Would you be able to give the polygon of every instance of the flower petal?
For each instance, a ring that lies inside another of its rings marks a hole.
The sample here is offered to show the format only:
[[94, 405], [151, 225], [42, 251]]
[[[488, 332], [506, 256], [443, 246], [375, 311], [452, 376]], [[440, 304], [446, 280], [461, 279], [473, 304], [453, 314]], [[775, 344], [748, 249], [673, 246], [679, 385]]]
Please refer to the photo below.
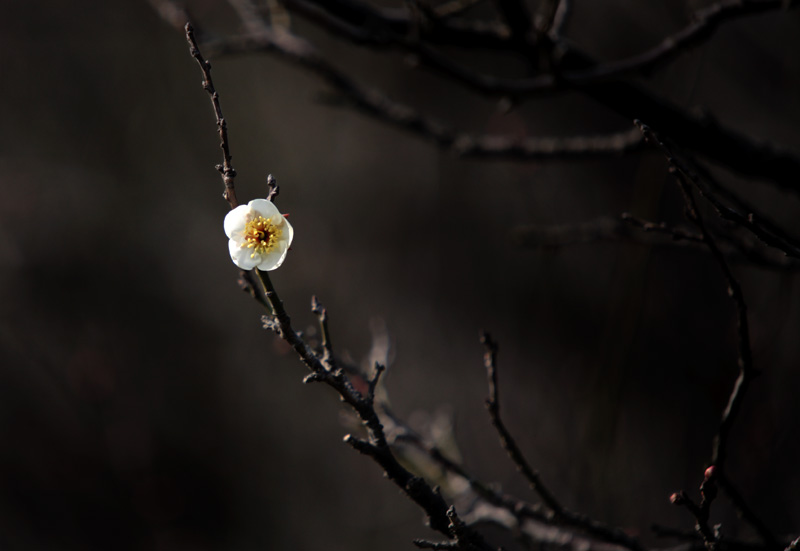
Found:
[[267, 254], [262, 256], [261, 261], [257, 266], [259, 270], [266, 271], [270, 271], [276, 269], [281, 266], [286, 257], [288, 251], [288, 247], [281, 245], [279, 248]]
[[266, 199], [254, 199], [248, 203], [248, 207], [264, 218], [272, 218], [276, 220], [281, 215], [277, 207], [270, 201]]
[[240, 205], [227, 213], [224, 220], [224, 228], [226, 235], [230, 238], [235, 235], [240, 234], [245, 228], [245, 227], [250, 209], [249, 205]]
[[290, 247], [293, 240], [294, 231], [293, 228], [289, 222], [285, 217], [281, 216], [283, 223], [279, 226], [283, 232], [281, 238], [281, 240], [286, 242], [286, 248]]
[[229, 239], [229, 250], [232, 261], [240, 268], [244, 270], [249, 270], [253, 268], [262, 261], [261, 255], [257, 254], [251, 257], [253, 251], [244, 244], [233, 239]]

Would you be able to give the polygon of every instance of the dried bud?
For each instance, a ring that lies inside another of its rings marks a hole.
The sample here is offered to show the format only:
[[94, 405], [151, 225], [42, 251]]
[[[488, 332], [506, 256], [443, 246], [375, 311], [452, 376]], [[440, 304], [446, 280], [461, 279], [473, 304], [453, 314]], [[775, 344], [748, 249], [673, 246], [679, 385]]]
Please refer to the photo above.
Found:
[[684, 497], [682, 493], [683, 492], [674, 492], [670, 497], [670, 502], [674, 505], [680, 505], [684, 503]]
[[717, 473], [717, 469], [714, 465], [710, 465], [705, 471], [704, 475], [705, 481], [711, 481], [715, 480]]

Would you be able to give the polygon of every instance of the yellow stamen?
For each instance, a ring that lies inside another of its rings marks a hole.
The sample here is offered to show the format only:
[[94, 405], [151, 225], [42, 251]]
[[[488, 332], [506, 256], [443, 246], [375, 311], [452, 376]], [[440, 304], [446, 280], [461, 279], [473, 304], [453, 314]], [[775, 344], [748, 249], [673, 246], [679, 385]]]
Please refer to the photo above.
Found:
[[257, 254], [261, 255], [269, 253], [276, 247], [278, 240], [282, 234], [282, 230], [272, 223], [270, 218], [265, 218], [260, 215], [247, 221], [244, 231], [244, 236], [247, 248], [254, 249], [250, 256], [254, 259]]

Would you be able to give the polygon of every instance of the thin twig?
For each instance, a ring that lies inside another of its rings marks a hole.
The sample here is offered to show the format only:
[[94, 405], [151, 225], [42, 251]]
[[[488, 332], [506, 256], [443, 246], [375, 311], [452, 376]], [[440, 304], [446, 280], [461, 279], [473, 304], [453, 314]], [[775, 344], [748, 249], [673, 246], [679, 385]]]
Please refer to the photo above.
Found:
[[501, 443], [517, 468], [525, 477], [547, 507], [552, 511], [555, 522], [566, 524], [584, 531], [610, 543], [614, 543], [635, 551], [643, 551], [643, 546], [637, 539], [625, 533], [620, 529], [608, 526], [587, 516], [569, 511], [563, 508], [541, 481], [537, 472], [532, 469], [510, 433], [506, 428], [499, 414], [499, 402], [497, 378], [497, 361], [498, 347], [496, 343], [487, 332], [481, 332], [481, 341], [485, 346], [484, 364], [487, 374], [489, 390], [489, 397], [486, 403], [492, 423], [500, 437]]
[[324, 307], [318, 300], [316, 296], [312, 296], [312, 311], [318, 318], [320, 326], [321, 336], [321, 342], [323, 351], [322, 362], [330, 367], [333, 360], [332, 344], [329, 331], [327, 311]]
[[481, 341], [485, 348], [484, 364], [487, 374], [489, 394], [486, 404], [492, 424], [498, 432], [502, 445], [517, 468], [528, 481], [531, 487], [540, 497], [546, 506], [551, 509], [556, 517], [561, 517], [564, 513], [564, 509], [542, 482], [537, 472], [532, 469], [501, 418], [497, 377], [497, 362], [498, 346], [489, 333], [482, 332]]
[[[707, 469], [703, 485], [713, 485], [715, 496], [717, 480], [727, 481], [724, 469], [727, 457], [727, 450], [730, 433], [750, 384], [757, 374], [753, 364], [746, 304], [740, 284], [733, 274], [715, 240], [709, 231], [698, 209], [693, 193], [693, 188], [703, 195], [703, 190], [694, 176], [671, 154], [669, 149], [652, 129], [639, 123], [642, 132], [657, 143], [667, 155], [670, 166], [669, 171], [676, 177], [685, 201], [687, 217], [696, 225], [703, 235], [703, 239], [717, 262], [728, 284], [728, 292], [736, 306], [739, 357], [738, 362], [739, 371], [721, 420], [719, 428], [712, 445], [711, 466]], [[752, 524], [767, 545], [774, 548], [776, 540], [772, 534], [751, 510], [732, 485], [728, 484], [729, 494], [738, 510], [745, 512], [745, 520]], [[716, 200], [704, 193], [721, 217], [725, 217]], [[704, 532], [707, 545], [710, 542]]]
[[224, 197], [233, 210], [238, 204], [235, 192], [234, 180], [236, 176], [236, 172], [231, 163], [231, 157], [227, 132], [227, 125], [222, 113], [218, 95], [214, 87], [211, 75], [211, 64], [202, 55], [195, 39], [193, 26], [186, 22], [185, 29], [186, 37], [190, 47], [190, 53], [197, 62], [203, 72], [204, 78], [202, 85], [209, 95], [214, 109], [220, 140], [220, 146], [223, 152], [223, 164], [216, 167], [222, 177], [225, 188]]
[[693, 516], [696, 521], [696, 529], [701, 536], [705, 544], [708, 551], [714, 551], [718, 548], [719, 542], [718, 536], [708, 523], [710, 507], [715, 495], [715, 491], [708, 495], [703, 490], [703, 486], [701, 486], [701, 492], [702, 496], [700, 505], [696, 504], [684, 491], [676, 492], [670, 496], [670, 501], [673, 505], [685, 507]]
[[723, 413], [718, 433], [714, 440], [712, 451], [711, 464], [723, 470], [727, 454], [727, 443], [730, 432], [749, 384], [757, 373], [753, 365], [746, 305], [740, 284], [733, 274], [724, 257], [703, 221], [692, 193], [691, 182], [680, 170], [673, 166], [670, 170], [677, 178], [685, 199], [690, 221], [694, 222], [703, 234], [704, 240], [720, 268], [728, 284], [728, 292], [737, 307], [737, 318], [739, 358], [739, 375], [736, 381], [727, 406]]
[[689, 162], [691, 171], [697, 174], [696, 182], [702, 186], [704, 194], [720, 197], [732, 205], [731, 210], [737, 210], [745, 215], [747, 221], [757, 227], [763, 228], [763, 232], [770, 234], [775, 238], [776, 242], [789, 249], [790, 253], [783, 253], [790, 257], [792, 253], [800, 253], [800, 240], [789, 234], [786, 230], [775, 223], [766, 215], [758, 211], [755, 207], [717, 180], [707, 168], [696, 162]]
[[374, 371], [373, 376], [369, 378], [368, 383], [367, 399], [370, 403], [374, 404], [375, 400], [375, 392], [378, 384], [382, 375], [386, 369], [385, 365], [380, 363], [376, 362], [374, 366]]

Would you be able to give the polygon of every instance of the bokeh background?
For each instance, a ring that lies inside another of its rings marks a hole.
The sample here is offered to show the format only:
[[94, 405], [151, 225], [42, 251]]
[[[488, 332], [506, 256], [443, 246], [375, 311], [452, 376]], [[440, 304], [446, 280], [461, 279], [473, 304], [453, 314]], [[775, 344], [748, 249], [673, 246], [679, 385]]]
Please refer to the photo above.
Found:
[[[215, 165], [220, 159], [213, 115], [184, 38], [143, 1], [1, 1], [0, 10], [0, 549], [17, 550], [410, 549], [413, 537], [435, 537], [421, 524], [422, 514], [368, 461], [343, 444], [342, 406], [327, 388], [301, 385], [304, 369], [286, 347], [260, 327], [260, 309], [236, 286], [237, 272], [229, 260], [221, 222], [227, 208]], [[696, 494], [722, 409], [736, 374], [735, 313], [717, 265], [705, 251], [607, 243], [538, 250], [522, 248], [512, 237], [521, 225], [570, 224], [627, 211], [648, 219], [680, 222], [681, 202], [661, 156], [651, 152], [591, 161], [521, 163], [465, 160], [336, 104], [323, 84], [297, 68], [264, 55], [214, 59], [214, 75], [229, 128], [240, 200], [266, 195], [266, 174], [273, 173], [281, 186], [280, 208], [290, 214], [297, 236], [290, 256], [272, 278], [299, 328], [314, 327], [309, 298], [315, 293], [329, 309], [335, 349], [359, 363], [370, 354], [371, 327], [387, 327], [393, 360], [385, 381], [395, 411], [418, 426], [439, 415], [452, 418], [463, 462], [476, 476], [534, 500], [499, 447], [483, 407], [486, 391], [478, 330], [489, 329], [499, 342], [503, 415], [525, 451], [563, 504], [646, 537], [653, 522], [692, 530], [692, 519], [668, 503], [669, 493], [684, 488]], [[736, 266], [749, 306], [755, 362], [765, 373], [754, 383], [732, 437], [729, 471], [748, 500], [778, 535], [800, 528], [800, 425], [798, 347], [800, 297], [795, 273]], [[643, 84], [685, 108], [706, 108], [731, 127], [800, 151], [800, 14], [795, 9], [726, 24], [709, 43], [675, 61]], [[625, 130], [630, 123], [577, 94], [537, 99], [510, 111], [411, 65], [399, 54], [365, 52], [295, 20], [297, 30], [358, 79], [466, 131], [540, 136]], [[653, 45], [685, 24], [687, 12], [707, 3], [672, 0], [642, 3], [609, 0], [576, 4], [566, 35], [601, 59], [616, 59]], [[798, 198], [721, 171], [726, 181], [798, 235]], [[199, 25], [216, 33], [239, 31], [233, 11], [221, 0], [187, 2]], [[731, 536], [750, 538], [722, 499], [712, 518]], [[505, 72], [519, 70], [488, 57], [476, 62]]]

